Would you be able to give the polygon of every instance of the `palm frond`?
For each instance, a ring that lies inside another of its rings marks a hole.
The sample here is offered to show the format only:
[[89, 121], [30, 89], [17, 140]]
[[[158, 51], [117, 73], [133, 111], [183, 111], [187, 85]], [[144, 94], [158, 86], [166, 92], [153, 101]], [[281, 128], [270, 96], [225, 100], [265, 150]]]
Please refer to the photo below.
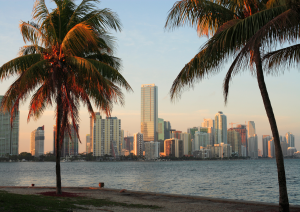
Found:
[[227, 8], [220, 4], [207, 0], [183, 0], [181, 1], [177, 1], [170, 10], [166, 21], [165, 28], [171, 30], [180, 26], [189, 25], [193, 27], [197, 27], [198, 34], [199, 36], [204, 35], [210, 36], [214, 35], [218, 28], [226, 22], [233, 19], [237, 18], [241, 18]]
[[22, 73], [34, 64], [42, 60], [42, 55], [40, 54], [31, 54], [29, 55], [21, 56], [14, 59], [4, 64], [0, 67], [0, 76], [1, 80], [8, 78], [11, 76]]
[[26, 45], [22, 47], [21, 47], [18, 54], [19, 56], [23, 56], [33, 54], [41, 54], [46, 51], [45, 48], [44, 48], [40, 46], [32, 45]]
[[80, 23], [80, 24], [75, 25], [68, 33], [64, 38], [61, 47], [65, 54], [77, 55], [78, 54], [84, 51], [89, 45], [89, 49], [96, 51], [98, 50], [97, 42], [98, 42], [97, 38], [94, 33], [91, 27], [88, 25]]
[[[265, 62], [265, 69], [267, 74], [276, 74], [279, 72], [283, 72], [286, 70], [285, 67], [289, 67], [296, 66], [299, 64], [300, 60], [300, 44], [296, 44], [296, 45], [291, 46], [275, 51], [267, 53], [263, 58], [263, 62]], [[275, 72], [272, 70], [276, 70]]]
[[31, 23], [27, 23], [22, 21], [19, 26], [24, 42], [29, 42], [35, 45], [45, 45], [47, 39], [43, 32], [40, 30], [38, 25], [32, 22]]

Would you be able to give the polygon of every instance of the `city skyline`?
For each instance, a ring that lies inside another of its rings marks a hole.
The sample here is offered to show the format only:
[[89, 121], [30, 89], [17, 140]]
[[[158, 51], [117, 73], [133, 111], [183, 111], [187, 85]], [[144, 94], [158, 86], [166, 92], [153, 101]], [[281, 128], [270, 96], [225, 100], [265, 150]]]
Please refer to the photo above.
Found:
[[[228, 124], [232, 122], [242, 124], [250, 120], [255, 120], [258, 138], [258, 147], [261, 148], [261, 135], [271, 135], [270, 126], [263, 105], [255, 77], [251, 77], [248, 72], [235, 77], [231, 86], [227, 105], [225, 107], [222, 90], [223, 80], [228, 67], [225, 63], [224, 69], [218, 74], [200, 82], [192, 89], [183, 93], [181, 99], [175, 103], [171, 102], [168, 94], [173, 81], [181, 69], [197, 52], [199, 48], [208, 38], [198, 38], [196, 30], [188, 27], [175, 30], [171, 33], [164, 31], [163, 27], [165, 22], [166, 14], [175, 2], [166, 0], [161, 3], [161, 7], [157, 8], [155, 1], [144, 2], [132, 1], [127, 2], [115, 0], [115, 1], [101, 0], [100, 8], [107, 7], [118, 13], [123, 23], [123, 31], [116, 34], [118, 49], [116, 50], [117, 56], [123, 60], [123, 68], [122, 73], [133, 88], [134, 93], [125, 93], [125, 107], [115, 105], [112, 114], [122, 120], [122, 127], [125, 135], [140, 132], [140, 84], [154, 83], [159, 87], [158, 100], [158, 117], [171, 122], [172, 128], [185, 132], [188, 127], [200, 126], [204, 118], [214, 119], [216, 111], [223, 111], [228, 119]], [[300, 115], [298, 111], [300, 101], [295, 97], [300, 87], [297, 81], [299, 74], [294, 68], [279, 77], [267, 76], [266, 82], [279, 129], [279, 134], [283, 136], [290, 131], [295, 135], [295, 147], [300, 150]], [[6, 51], [0, 52], [0, 65], [16, 57], [19, 48], [24, 45], [18, 26], [20, 20], [29, 21], [33, 5], [22, 1], [4, 1], [0, 13], [2, 30], [0, 44]], [[27, 122], [28, 108], [29, 99], [25, 104], [20, 106], [20, 141], [19, 152], [30, 151], [30, 132], [40, 126], [45, 125], [45, 151], [52, 151], [53, 125], [55, 125], [54, 112], [52, 108], [47, 108], [40, 120]], [[79, 152], [85, 151], [85, 137], [89, 132], [89, 115], [85, 107], [80, 107], [80, 137], [82, 142], [79, 146]], [[1, 82], [0, 96], [4, 94], [15, 78]], [[151, 9], [156, 9], [157, 14], [154, 19], [150, 13]], [[292, 100], [287, 104], [286, 99]], [[146, 6], [149, 10], [143, 10]], [[45, 2], [50, 5], [50, 1]]]

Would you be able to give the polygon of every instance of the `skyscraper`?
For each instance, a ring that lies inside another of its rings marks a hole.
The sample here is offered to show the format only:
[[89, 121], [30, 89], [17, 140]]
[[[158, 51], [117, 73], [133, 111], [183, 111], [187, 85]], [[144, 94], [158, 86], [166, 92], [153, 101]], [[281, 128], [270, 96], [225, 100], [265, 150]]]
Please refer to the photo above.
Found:
[[44, 154], [44, 126], [40, 127], [39, 127], [35, 130], [31, 132], [31, 138], [30, 147], [30, 151], [32, 156], [39, 157], [39, 156]]
[[273, 138], [269, 140], [268, 143], [268, 157], [270, 158], [274, 158], [275, 156], [275, 152], [274, 139]]
[[263, 135], [262, 138], [262, 148], [263, 152], [262, 157], [263, 157], [267, 158], [269, 154], [268, 151], [268, 142], [271, 138], [271, 136], [269, 135]]
[[183, 142], [183, 146], [184, 150], [183, 154], [186, 155], [191, 155], [192, 146], [190, 145], [192, 144], [191, 141], [191, 135], [188, 133], [182, 133], [181, 135], [181, 139]]
[[210, 133], [210, 145], [214, 145], [214, 135], [215, 125], [215, 121], [212, 119], [204, 119], [204, 122], [202, 123], [202, 127], [205, 127], [209, 129], [208, 133]]
[[256, 134], [252, 135], [254, 136], [249, 137], [248, 142], [249, 147], [248, 150], [248, 156], [250, 156], [250, 157], [255, 159], [258, 158], [258, 139]]
[[241, 144], [242, 146], [241, 141], [241, 137], [239, 132], [234, 129], [236, 128], [230, 128], [229, 130], [228, 128], [227, 135], [227, 139], [228, 145], [229, 143], [232, 147], [232, 152], [238, 154], [238, 156], [242, 157]]
[[255, 135], [256, 133], [255, 125], [254, 121], [248, 121], [247, 129], [248, 131], [248, 137], [251, 137]]
[[[61, 157], [72, 156], [77, 156], [78, 154], [78, 137], [74, 128], [72, 124], [70, 134], [70, 136], [67, 130], [66, 132], [65, 130], [64, 134], [64, 138], [61, 149]], [[78, 124], [77, 126], [76, 125], [78, 131], [79, 129]]]
[[135, 133], [134, 135], [134, 139], [133, 144], [134, 155], [139, 156], [143, 156], [144, 142], [143, 138], [143, 134], [139, 133]]
[[187, 130], [187, 134], [188, 132], [191, 136], [191, 139], [194, 139], [195, 137], [195, 132], [199, 131], [199, 127], [194, 127], [192, 128], [188, 128]]
[[90, 139], [90, 134], [87, 134], [86, 137], [86, 152], [88, 155], [91, 151], [91, 147], [90, 149], [91, 146]]
[[245, 125], [237, 125], [237, 127], [236, 128], [232, 128], [235, 130], [240, 133], [241, 139], [241, 145], [243, 145], [246, 149], [246, 154], [248, 157], [248, 141], [247, 137], [248, 139], [247, 133], [248, 135], [247, 130], [247, 126]]
[[288, 132], [287, 134], [286, 132], [286, 140], [289, 148], [290, 147], [295, 147], [295, 141], [294, 141], [295, 139], [294, 135], [292, 133]]
[[160, 157], [160, 144], [159, 142], [155, 142], [151, 141], [153, 142], [148, 142], [144, 143], [145, 147], [145, 157], [147, 160], [151, 160], [156, 159]]
[[116, 158], [120, 156], [121, 150], [121, 120], [116, 117], [106, 117], [106, 119], [102, 119], [100, 113], [96, 113], [96, 117], [95, 117], [93, 125], [94, 125], [93, 136], [93, 155], [96, 156], [112, 155]]
[[170, 139], [170, 135], [171, 125], [169, 121], [164, 121], [164, 140], [169, 139]]
[[156, 84], [143, 84], [141, 87], [141, 132], [144, 136], [144, 140], [145, 142], [154, 141], [158, 141], [158, 129], [157, 131], [158, 125], [158, 90], [157, 86], [154, 85]]
[[227, 117], [222, 113], [224, 112], [219, 111], [215, 116], [215, 130], [214, 143], [217, 144], [218, 144], [222, 143], [227, 144]]
[[[13, 122], [12, 128], [11, 129], [10, 118], [11, 118], [10, 113], [6, 112], [7, 113], [0, 112], [0, 156], [4, 156], [7, 154], [18, 155], [19, 153], [19, 115], [20, 111], [16, 111], [15, 118]], [[0, 96], [0, 104], [1, 104], [3, 97], [4, 96]]]

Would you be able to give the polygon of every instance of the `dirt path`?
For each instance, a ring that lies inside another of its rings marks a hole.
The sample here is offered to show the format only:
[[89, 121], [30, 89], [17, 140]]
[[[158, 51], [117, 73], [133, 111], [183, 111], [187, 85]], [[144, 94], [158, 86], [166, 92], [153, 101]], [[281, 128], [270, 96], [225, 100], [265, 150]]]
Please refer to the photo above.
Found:
[[[100, 199], [106, 199], [117, 202], [132, 204], [155, 205], [163, 208], [156, 210], [158, 211], [175, 212], [173, 211], [188, 212], [200, 211], [203, 212], [277, 212], [279, 207], [275, 204], [242, 201], [211, 198], [192, 196], [161, 194], [147, 192], [127, 191], [119, 193], [121, 190], [101, 188], [103, 189], [95, 188], [63, 188], [63, 191], [73, 193], [78, 193], [89, 198]], [[12, 193], [23, 194], [34, 194], [39, 195], [40, 192], [55, 191], [55, 188], [47, 187], [0, 187], [0, 190], [4, 190]], [[98, 208], [91, 206], [87, 206], [87, 210], [77, 210], [78, 212], [89, 211], [89, 212], [96, 211], [110, 211], [117, 212], [125, 211], [140, 212], [138, 211], [146, 212], [155, 210], [147, 208], [143, 209], [117, 207], [104, 207]], [[291, 206], [291, 212], [300, 212], [300, 206]]]

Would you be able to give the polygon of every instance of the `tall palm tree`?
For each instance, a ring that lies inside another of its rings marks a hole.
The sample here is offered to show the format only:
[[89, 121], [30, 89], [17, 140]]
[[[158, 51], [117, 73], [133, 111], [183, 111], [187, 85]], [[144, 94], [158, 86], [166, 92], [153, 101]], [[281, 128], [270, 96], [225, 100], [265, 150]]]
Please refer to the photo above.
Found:
[[[203, 35], [213, 35], [201, 48], [199, 53], [184, 67], [174, 81], [170, 91], [172, 100], [180, 97], [184, 87], [192, 87], [197, 80], [201, 80], [220, 71], [224, 63], [227, 62], [228, 58], [235, 57], [240, 58], [239, 52], [247, 52], [247, 64], [255, 65], [256, 71], [252, 69], [257, 78], [266, 111], [274, 138], [278, 174], [279, 190], [279, 205], [281, 211], [289, 211], [289, 205], [286, 184], [285, 172], [277, 125], [265, 83], [262, 68], [262, 64], [260, 48], [260, 42], [252, 46], [247, 43], [250, 39], [257, 36], [256, 33], [272, 20], [286, 11], [287, 7], [284, 1], [271, 0], [267, 2], [252, 0], [239, 2], [239, 0], [233, 1], [219, 1], [193, 0], [184, 0], [176, 3], [171, 10], [168, 16], [166, 27], [171, 29], [187, 23], [193, 26], [197, 25], [198, 34]], [[242, 69], [237, 69], [231, 68], [228, 72], [224, 82], [224, 89], [225, 103], [227, 102], [227, 98], [230, 80], [232, 76]], [[231, 66], [234, 67], [238, 64], [240, 60], [236, 59]], [[247, 46], [256, 48], [242, 49]]]
[[48, 106], [55, 106], [56, 126], [55, 148], [56, 156], [56, 194], [61, 194], [60, 150], [65, 130], [70, 134], [70, 128], [72, 124], [79, 138], [77, 125], [79, 121], [79, 107], [81, 102], [86, 106], [91, 116], [95, 116], [92, 104], [109, 115], [112, 109], [113, 103], [124, 104], [121, 86], [130, 92], [131, 87], [120, 73], [120, 59], [113, 56], [114, 39], [106, 32], [111, 29], [117, 31], [121, 31], [121, 25], [117, 14], [108, 9], [99, 9], [95, 6], [98, 0], [83, 0], [77, 7], [72, 0], [54, 0], [57, 7], [49, 12], [43, 0], [36, 0], [33, 10], [33, 18], [36, 23], [21, 22], [20, 29], [25, 43], [31, 43], [21, 48], [19, 57], [12, 60], [0, 67], [0, 76], [2, 80], [17, 75], [17, 80], [10, 86], [3, 99], [2, 104], [3, 110], [11, 110], [12, 121], [19, 104], [25, 101], [28, 97], [32, 96], [29, 107], [28, 121], [32, 118], [36, 119], [40, 117]]

